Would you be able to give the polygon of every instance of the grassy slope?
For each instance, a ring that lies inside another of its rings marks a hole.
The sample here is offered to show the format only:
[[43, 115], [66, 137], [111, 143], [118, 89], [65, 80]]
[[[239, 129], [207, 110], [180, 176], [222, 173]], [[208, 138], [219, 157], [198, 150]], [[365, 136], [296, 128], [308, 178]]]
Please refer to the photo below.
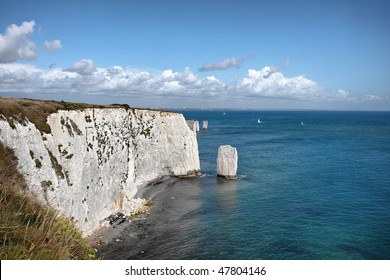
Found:
[[[17, 160], [12, 151], [7, 148], [0, 141], [0, 259], [95, 259], [95, 250], [89, 247], [87, 241], [73, 223], [53, 210], [45, 208], [33, 197], [25, 192], [27, 187], [22, 175], [16, 170]], [[59, 110], [66, 110], [90, 108], [99, 106], [64, 102], [46, 101], [0, 97], [0, 115], [4, 116], [12, 126], [15, 120], [22, 122], [27, 118], [36, 125], [38, 129], [44, 132], [50, 132], [50, 128], [46, 122], [47, 116]]]
[[95, 250], [89, 247], [86, 239], [82, 237], [81, 232], [75, 227], [73, 223], [61, 216], [55, 211], [44, 207], [40, 204], [30, 195], [25, 194], [22, 190], [26, 189], [26, 184], [21, 174], [17, 171], [16, 166], [17, 161], [12, 151], [7, 148], [6, 149], [0, 141], [0, 249], [0, 259], [95, 259]]

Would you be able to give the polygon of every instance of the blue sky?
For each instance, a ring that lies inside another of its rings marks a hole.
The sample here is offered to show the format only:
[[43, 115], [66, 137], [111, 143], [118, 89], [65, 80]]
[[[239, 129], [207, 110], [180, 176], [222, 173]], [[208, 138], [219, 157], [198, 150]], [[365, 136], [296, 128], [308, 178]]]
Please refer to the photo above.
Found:
[[98, 103], [128, 103], [133, 106], [152, 107], [240, 107], [258, 108], [390, 110], [390, 37], [387, 30], [390, 25], [390, 1], [279, 1], [244, 0], [238, 1], [150, 1], [8, 1], [0, 0], [0, 95]]

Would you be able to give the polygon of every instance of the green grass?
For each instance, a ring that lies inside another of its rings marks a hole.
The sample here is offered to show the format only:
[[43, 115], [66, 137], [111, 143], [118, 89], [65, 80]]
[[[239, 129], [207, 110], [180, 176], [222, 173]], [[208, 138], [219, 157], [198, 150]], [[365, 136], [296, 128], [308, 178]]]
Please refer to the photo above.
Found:
[[[12, 151], [4, 147], [0, 141], [0, 259], [16, 259], [20, 260], [25, 259], [42, 259], [46, 260], [51, 259], [96, 259], [96, 251], [89, 246], [87, 241], [76, 227], [73, 222], [63, 216], [59, 215], [55, 210], [44, 207], [30, 195], [26, 192], [26, 183], [21, 175], [16, 168], [17, 161]], [[51, 182], [44, 182], [49, 185]]]

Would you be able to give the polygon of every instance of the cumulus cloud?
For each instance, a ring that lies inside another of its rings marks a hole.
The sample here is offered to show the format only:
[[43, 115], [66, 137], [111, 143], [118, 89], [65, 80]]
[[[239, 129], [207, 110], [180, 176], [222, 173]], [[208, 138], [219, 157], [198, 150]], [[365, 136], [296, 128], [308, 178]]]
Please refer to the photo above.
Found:
[[[12, 24], [7, 27], [4, 34], [0, 34], [0, 63], [13, 63], [20, 60], [25, 60], [30, 61], [36, 59], [38, 55], [38, 48], [36, 44], [32, 38], [34, 34], [35, 28], [35, 21], [25, 21], [19, 26], [15, 24]], [[61, 40], [57, 39], [52, 41], [44, 41], [43, 47], [50, 51], [54, 51], [62, 48]]]
[[13, 24], [7, 27], [5, 33], [0, 35], [0, 63], [9, 63], [14, 62], [18, 60], [34, 60], [37, 56], [37, 47], [31, 38], [33, 34], [35, 24], [34, 20], [29, 22], [24, 22], [19, 26]]
[[298, 100], [317, 100], [323, 93], [323, 89], [320, 87], [313, 81], [307, 78], [303, 75], [289, 78], [284, 76], [282, 72], [274, 71], [271, 67], [267, 66], [259, 70], [251, 69], [248, 70], [247, 76], [240, 81], [237, 86], [238, 91], [242, 92], [245, 96], [263, 98], [295, 99]]
[[45, 48], [49, 51], [54, 51], [62, 48], [61, 40], [56, 39], [56, 40], [51, 41], [53, 42], [45, 41], [44, 44]]
[[144, 98], [182, 98], [182, 100], [212, 100], [216, 101], [227, 100], [231, 105], [246, 100], [251, 103], [257, 100], [275, 99], [287, 101], [317, 102], [378, 102], [381, 97], [370, 95], [362, 97], [354, 97], [345, 90], [331, 91], [322, 88], [314, 81], [302, 75], [287, 78], [281, 71], [274, 71], [268, 66], [258, 69], [249, 69], [245, 77], [231, 82], [225, 82], [212, 75], [202, 78], [198, 76], [189, 68], [177, 72], [170, 69], [158, 72], [141, 71], [118, 66], [107, 68], [98, 68], [92, 60], [83, 59], [76, 62], [68, 69], [52, 68], [44, 70], [25, 64], [0, 64], [0, 93], [37, 93], [56, 94], [77, 93], [97, 95]]
[[201, 67], [198, 70], [198, 71], [203, 72], [207, 71], [220, 70], [225, 70], [231, 68], [239, 68], [244, 61], [250, 58], [247, 55], [246, 57], [238, 58], [232, 57], [219, 62], [213, 63], [206, 63]]
[[75, 62], [71, 67], [66, 70], [68, 71], [77, 73], [81, 75], [89, 75], [93, 74], [96, 70], [96, 66], [92, 60], [88, 59], [82, 59], [82, 60]]

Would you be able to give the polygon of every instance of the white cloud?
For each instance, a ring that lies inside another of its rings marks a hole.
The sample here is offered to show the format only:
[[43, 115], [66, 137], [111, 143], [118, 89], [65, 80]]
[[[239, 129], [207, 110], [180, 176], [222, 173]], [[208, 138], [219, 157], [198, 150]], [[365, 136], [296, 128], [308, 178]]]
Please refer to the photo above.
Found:
[[324, 90], [313, 81], [303, 76], [303, 75], [290, 78], [284, 76], [282, 72], [272, 71], [270, 66], [266, 66], [259, 70], [249, 69], [246, 77], [242, 79], [242, 81], [238, 83], [237, 87], [238, 91], [243, 93], [245, 96], [261, 98], [295, 99], [298, 100], [310, 100], [312, 101], [319, 100], [323, 95]]
[[339, 89], [337, 92], [339, 96], [346, 97], [348, 97], [350, 95], [349, 92], [345, 91], [346, 90]]
[[[0, 63], [13, 63], [20, 60], [25, 60], [30, 61], [36, 59], [38, 55], [38, 48], [36, 44], [32, 38], [34, 34], [35, 28], [35, 21], [23, 22], [20, 26], [13, 24], [9, 25], [6, 29], [4, 34], [0, 34]], [[50, 42], [48, 41], [44, 41], [43, 47], [50, 51], [61, 49], [62, 45], [60, 40], [57, 39]]]
[[183, 89], [183, 87], [180, 83], [179, 81], [175, 80], [173, 81], [168, 81], [163, 83], [161, 89], [160, 87], [160, 91], [165, 92], [174, 93], [178, 92]]
[[203, 72], [207, 71], [220, 70], [225, 70], [231, 68], [239, 68], [241, 65], [241, 63], [250, 58], [247, 55], [246, 57], [238, 58], [232, 57], [219, 62], [213, 63], [206, 63], [201, 67], [198, 70], [198, 71]]
[[93, 74], [96, 70], [96, 66], [92, 60], [88, 59], [82, 59], [82, 60], [75, 62], [71, 67], [66, 70], [68, 71], [77, 73], [81, 75], [89, 75]]
[[330, 91], [318, 86], [316, 82], [309, 79], [302, 75], [293, 77], [286, 77], [282, 72], [274, 71], [268, 66], [258, 70], [254, 69], [249, 69], [245, 77], [233, 82], [225, 82], [212, 75], [202, 78], [194, 74], [189, 67], [180, 72], [176, 72], [171, 69], [153, 73], [116, 66], [109, 68], [98, 68], [92, 60], [83, 59], [76, 62], [68, 69], [52, 68], [45, 70], [39, 69], [31, 65], [11, 63], [5, 64], [0, 64], [0, 93], [12, 93], [61, 94], [61, 95], [74, 93], [123, 97], [146, 98], [178, 98], [186, 102], [193, 100], [203, 101], [201, 100], [214, 101], [218, 104], [223, 101], [233, 106], [239, 102], [246, 102], [250, 104], [267, 100], [275, 100], [316, 103], [355, 102], [375, 102], [382, 98], [371, 94], [363, 97], [354, 97], [345, 90]]
[[51, 41], [53, 42], [45, 41], [44, 44], [45, 48], [49, 51], [54, 51], [62, 48], [61, 40], [56, 39], [56, 40]]
[[161, 75], [163, 77], [161, 78], [168, 79], [170, 78], [173, 77], [173, 71], [170, 69], [166, 69], [168, 70], [164, 70]]
[[373, 95], [365, 95], [362, 100], [363, 102], [367, 101], [371, 102], [369, 101], [379, 101], [383, 100], [383, 98], [379, 96]]
[[31, 21], [29, 22], [24, 22], [19, 26], [13, 24], [7, 27], [5, 33], [0, 35], [0, 63], [9, 63], [14, 62], [18, 60], [34, 60], [37, 56], [37, 47], [35, 43], [31, 40], [34, 30], [35, 22]]

